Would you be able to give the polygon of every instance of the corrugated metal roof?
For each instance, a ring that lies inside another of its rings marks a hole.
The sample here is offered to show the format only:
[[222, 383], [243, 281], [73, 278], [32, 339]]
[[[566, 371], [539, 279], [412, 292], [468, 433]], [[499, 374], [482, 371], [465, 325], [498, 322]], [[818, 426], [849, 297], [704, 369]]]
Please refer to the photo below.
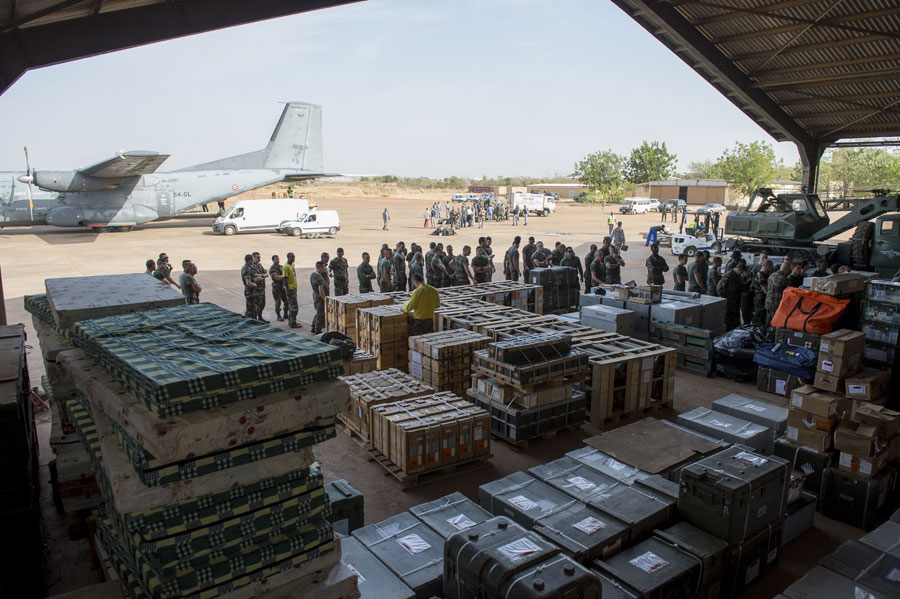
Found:
[[682, 58], [778, 140], [790, 139], [802, 143], [819, 140], [829, 142], [846, 137], [900, 136], [900, 2], [896, 0], [612, 0]]

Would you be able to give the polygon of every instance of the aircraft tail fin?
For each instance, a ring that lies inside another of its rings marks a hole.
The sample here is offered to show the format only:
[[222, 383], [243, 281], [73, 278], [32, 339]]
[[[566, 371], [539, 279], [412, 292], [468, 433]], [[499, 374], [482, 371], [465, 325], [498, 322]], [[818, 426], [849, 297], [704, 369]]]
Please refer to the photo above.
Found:
[[324, 164], [323, 159], [322, 106], [302, 102], [288, 102], [285, 107], [265, 149], [179, 169], [185, 171], [247, 169], [272, 169], [296, 171], [299, 175], [305, 172], [314, 173], [323, 173]]

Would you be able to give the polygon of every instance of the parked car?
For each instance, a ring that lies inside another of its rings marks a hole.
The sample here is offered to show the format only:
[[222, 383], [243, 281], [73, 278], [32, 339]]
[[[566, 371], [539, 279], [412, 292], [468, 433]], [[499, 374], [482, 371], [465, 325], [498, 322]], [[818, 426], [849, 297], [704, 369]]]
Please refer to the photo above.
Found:
[[682, 211], [686, 206], [686, 201], [679, 199], [670, 199], [665, 201], [661, 204], [660, 209], [665, 208], [667, 212], [671, 213], [674, 210]]
[[464, 202], [467, 200], [466, 199], [465, 195], [461, 194], [453, 194], [451, 198], [452, 203], [453, 202]]
[[479, 195], [474, 193], [470, 193], [466, 195], [466, 201], [472, 202], [480, 200], [479, 199]]
[[619, 209], [622, 214], [639, 214], [651, 212], [651, 200], [648, 198], [626, 198], [621, 205]]
[[285, 234], [294, 236], [319, 235], [325, 235], [334, 236], [340, 229], [340, 221], [337, 211], [331, 210], [317, 210], [308, 214], [302, 215], [299, 219], [282, 222], [277, 231]]
[[650, 199], [650, 211], [659, 212], [660, 208], [660, 202], [656, 199]]
[[697, 214], [706, 214], [725, 213], [726, 209], [724, 205], [720, 204], [713, 203], [709, 203], [704, 205], [697, 209]]
[[586, 192], [582, 192], [581, 194], [577, 195], [574, 199], [575, 202], [581, 202], [586, 201], [588, 197], [588, 193]]

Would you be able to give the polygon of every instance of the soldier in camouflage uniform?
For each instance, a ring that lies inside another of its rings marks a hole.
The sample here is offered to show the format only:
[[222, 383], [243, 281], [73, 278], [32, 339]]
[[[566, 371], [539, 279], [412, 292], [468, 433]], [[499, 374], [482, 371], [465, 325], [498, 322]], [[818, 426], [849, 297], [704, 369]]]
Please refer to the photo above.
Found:
[[790, 262], [785, 261], [778, 270], [769, 275], [767, 282], [767, 289], [765, 302], [766, 318], [766, 323], [771, 323], [780, 304], [782, 297], [784, 291], [788, 285], [788, 276], [790, 273]]
[[[269, 268], [269, 275], [272, 281], [272, 294], [277, 321], [283, 321], [288, 313], [288, 301], [284, 283], [283, 268], [278, 255], [272, 255], [272, 264]], [[284, 306], [284, 317], [282, 314], [282, 303]]]
[[731, 271], [736, 263], [729, 261], [731, 268], [722, 269], [722, 260], [718, 255], [712, 259], [712, 263], [709, 268], [707, 274], [707, 294], [711, 296], [718, 296], [717, 286], [723, 277], [723, 272], [726, 273]]
[[263, 322], [268, 322], [263, 319], [262, 315], [266, 302], [265, 293], [266, 289], [266, 285], [265, 281], [268, 276], [266, 269], [261, 263], [261, 257], [259, 252], [253, 252], [253, 262], [251, 269], [253, 276], [253, 280], [256, 285], [255, 290], [255, 299], [257, 311], [257, 319]]
[[766, 300], [767, 282], [770, 275], [773, 269], [773, 263], [769, 260], [765, 260], [761, 267], [753, 278], [752, 291], [754, 298], [752, 324], [757, 325], [766, 325], [766, 309], [765, 304]]
[[458, 254], [454, 257], [455, 279], [454, 284], [458, 286], [468, 285], [475, 280], [471, 273], [469, 266], [469, 261], [468, 257], [471, 253], [471, 246], [465, 245], [462, 250], [462, 253]]
[[253, 281], [253, 272], [252, 268], [253, 262], [253, 255], [248, 253], [245, 257], [245, 263], [241, 270], [241, 278], [243, 285], [245, 301], [245, 317], [256, 319], [258, 312], [256, 298], [256, 285]]
[[337, 248], [337, 254], [335, 258], [331, 260], [328, 266], [332, 274], [334, 289], [334, 295], [337, 296], [347, 295], [349, 291], [348, 268], [348, 263], [344, 256], [344, 250], [341, 248]]
[[430, 286], [437, 288], [443, 287], [443, 281], [445, 277], [448, 277], [446, 273], [446, 267], [444, 263], [444, 259], [443, 244], [437, 244], [432, 257], [432, 271], [434, 283]]
[[298, 283], [294, 264], [295, 260], [295, 255], [290, 252], [286, 255], [287, 261], [283, 268], [283, 273], [284, 277], [283, 282], [286, 294], [285, 313], [290, 328], [301, 328], [301, 326], [297, 321], [297, 317], [299, 312], [298, 295]]
[[441, 286], [445, 288], [453, 286], [455, 279], [455, 258], [452, 245], [447, 244], [445, 253], [440, 257], [443, 265]]
[[392, 290], [390, 280], [391, 272], [390, 263], [390, 250], [387, 248], [382, 248], [380, 257], [376, 265], [377, 271], [377, 282], [381, 293], [391, 292]]
[[746, 266], [745, 261], [741, 260], [736, 263], [732, 270], [727, 271], [718, 283], [716, 292], [718, 296], [726, 299], [725, 322], [725, 327], [728, 332], [741, 325], [741, 299], [745, 289], [745, 284], [743, 276], [746, 270]]
[[312, 322], [312, 334], [318, 334], [324, 332], [325, 320], [324, 313], [325, 303], [325, 299], [328, 295], [328, 285], [324, 276], [326, 265], [320, 261], [315, 264], [315, 270], [310, 277], [310, 281], [315, 312]]
[[478, 246], [476, 249], [476, 255], [471, 262], [475, 283], [485, 283], [489, 281], [491, 267], [489, 259], [485, 256], [483, 246]]
[[434, 287], [434, 274], [432, 261], [437, 244], [434, 242], [429, 243], [429, 251], [425, 253], [424, 260], [425, 280], [428, 285]]
[[404, 291], [407, 289], [406, 262], [406, 249], [403, 241], [397, 243], [396, 248], [393, 253], [391, 259], [391, 284], [394, 291]]
[[362, 257], [362, 261], [357, 268], [357, 274], [360, 293], [371, 293], [373, 290], [371, 281], [377, 277], [374, 270], [370, 263], [370, 256], [368, 252], [363, 252]]
[[645, 263], [648, 272], [647, 283], [651, 285], [664, 285], [665, 277], [663, 273], [668, 271], [669, 267], [665, 259], [659, 255], [659, 245], [654, 243], [650, 246], [651, 254], [647, 259]]

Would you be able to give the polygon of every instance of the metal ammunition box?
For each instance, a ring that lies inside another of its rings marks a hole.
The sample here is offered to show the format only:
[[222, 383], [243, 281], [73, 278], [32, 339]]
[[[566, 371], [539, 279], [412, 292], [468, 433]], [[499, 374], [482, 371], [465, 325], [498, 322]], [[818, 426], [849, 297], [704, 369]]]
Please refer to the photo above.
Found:
[[799, 500], [793, 502], [787, 505], [781, 537], [780, 545], [784, 546], [801, 535], [807, 530], [812, 527], [816, 510], [817, 499], [815, 495], [807, 492], [802, 492]]
[[668, 597], [691, 597], [698, 589], [700, 564], [694, 556], [676, 547], [654, 538], [650, 538], [606, 560], [593, 562], [596, 569], [620, 582], [627, 587], [635, 590], [641, 599], [652, 599]]
[[820, 498], [822, 498], [825, 470], [834, 463], [836, 452], [832, 450], [821, 452], [811, 448], [793, 443], [784, 438], [775, 441], [773, 455], [788, 460], [791, 469], [804, 475], [804, 489]]
[[341, 560], [357, 577], [357, 587], [361, 595], [361, 599], [378, 599], [382, 597], [391, 597], [391, 599], [416, 599], [416, 594], [393, 573], [373, 554], [355, 538], [350, 537], [341, 540]]
[[329, 520], [332, 524], [335, 531], [343, 536], [347, 536], [355, 530], [364, 526], [364, 497], [362, 493], [354, 488], [343, 479], [324, 484], [324, 488], [332, 507], [332, 514]]
[[465, 530], [493, 518], [491, 514], [477, 504], [458, 492], [455, 492], [439, 499], [412, 507], [409, 511], [445, 539], [457, 532]]
[[567, 556], [559, 555], [538, 564], [534, 564], [519, 574], [501, 589], [497, 597], [506, 597], [520, 599], [601, 599], [602, 587], [596, 575]]
[[849, 579], [821, 566], [815, 566], [801, 579], [789, 586], [783, 593], [785, 599], [843, 599], [849, 597], [864, 597], [868, 599], [892, 599], [897, 594], [883, 594], [869, 588], [860, 582]]
[[774, 437], [771, 430], [763, 426], [726, 414], [701, 407], [698, 407], [688, 412], [679, 414], [677, 420], [679, 424], [715, 438], [722, 439], [730, 443], [736, 443], [746, 445], [766, 454], [771, 454], [774, 441]]
[[[831, 554], [820, 561], [821, 566], [833, 571], [887, 596], [897, 596], [898, 589], [897, 574], [900, 570], [900, 558], [885, 554], [878, 549], [856, 541], [850, 540], [845, 542]], [[858, 593], [855, 597], [868, 597]]]
[[874, 530], [859, 539], [860, 542], [875, 548], [894, 557], [900, 558], [900, 523], [891, 520], [889, 520]]
[[897, 488], [897, 469], [889, 465], [872, 478], [865, 478], [831, 467], [825, 470], [824, 490], [820, 500], [820, 510], [824, 515], [867, 531], [872, 529], [880, 518], [886, 515], [885, 511], [892, 507]]
[[764, 401], [756, 400], [737, 394], [732, 394], [714, 401], [712, 405], [714, 410], [764, 426], [774, 431], [779, 437], [783, 434], [786, 428], [788, 409]]
[[596, 559], [605, 559], [619, 552], [630, 541], [630, 530], [627, 524], [589, 507], [579, 501], [536, 521], [533, 530], [561, 547], [565, 553], [581, 564], [588, 565]]
[[782, 521], [770, 525], [729, 548], [726, 555], [725, 573], [722, 580], [722, 597], [737, 597], [744, 589], [777, 565], [778, 554], [780, 545]]
[[569, 457], [563, 457], [551, 462], [530, 468], [528, 472], [534, 477], [580, 501], [587, 503], [600, 496], [617, 492], [628, 486], [605, 475]]
[[725, 566], [725, 559], [728, 546], [725, 542], [701, 530], [686, 522], [681, 522], [663, 530], [656, 530], [654, 535], [667, 543], [673, 544], [697, 558], [701, 564], [700, 578], [698, 587], [701, 591], [701, 597], [705, 599], [718, 598]]
[[517, 472], [505, 477], [488, 483], [479, 487], [479, 504], [495, 515], [508, 517], [527, 529], [531, 529], [539, 518], [546, 516], [568, 505], [577, 502], [573, 498], [534, 478], [523, 472]]
[[632, 485], [635, 480], [650, 477], [648, 473], [619, 461], [612, 457], [589, 446], [568, 452], [566, 456], [586, 465], [603, 474], [627, 485]]
[[667, 495], [645, 488], [629, 487], [617, 493], [593, 500], [590, 505], [626, 523], [630, 527], [632, 543], [650, 534], [656, 528], [665, 527], [674, 515], [676, 500]]

